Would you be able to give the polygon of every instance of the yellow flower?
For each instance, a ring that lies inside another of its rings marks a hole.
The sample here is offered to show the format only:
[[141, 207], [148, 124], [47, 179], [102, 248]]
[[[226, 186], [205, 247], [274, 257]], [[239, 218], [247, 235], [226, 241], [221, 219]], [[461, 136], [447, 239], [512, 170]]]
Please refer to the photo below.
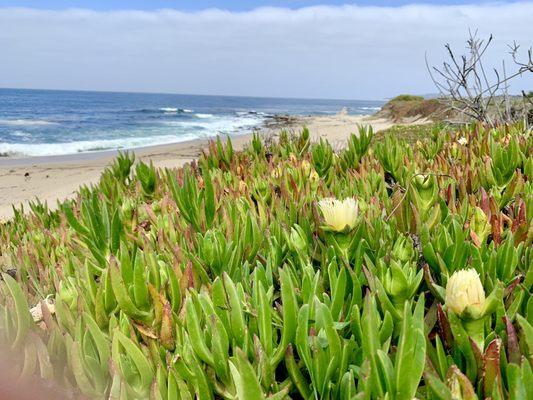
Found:
[[301, 162], [301, 166], [304, 176], [308, 177], [311, 170], [311, 165], [308, 160], [304, 160]]
[[312, 169], [309, 176], [309, 179], [312, 184], [318, 182], [320, 178], [318, 174], [315, 169]]
[[338, 232], [344, 231], [346, 228], [353, 229], [356, 223], [358, 215], [358, 205], [355, 199], [351, 198], [347, 198], [343, 200], [340, 200], [332, 198], [326, 198], [319, 201], [319, 206], [323, 214], [325, 223], [329, 229]]
[[455, 271], [448, 281], [446, 288], [445, 300], [447, 307], [460, 316], [468, 307], [470, 312], [474, 311], [474, 315], [481, 312], [485, 303], [485, 292], [477, 272], [473, 269]]
[[281, 177], [282, 175], [282, 171], [280, 167], [278, 166], [279, 167], [275, 167], [271, 172], [271, 177], [275, 179], [277, 179]]
[[293, 165], [297, 164], [298, 159], [297, 158], [295, 154], [294, 153], [290, 153], [289, 158], [288, 158], [290, 163], [295, 164]]

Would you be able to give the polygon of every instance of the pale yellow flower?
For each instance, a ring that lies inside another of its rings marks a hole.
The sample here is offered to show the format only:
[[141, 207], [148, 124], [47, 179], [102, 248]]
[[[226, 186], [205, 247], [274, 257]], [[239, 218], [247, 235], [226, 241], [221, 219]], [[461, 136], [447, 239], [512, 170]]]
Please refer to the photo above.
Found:
[[318, 174], [315, 169], [312, 169], [309, 175], [309, 179], [311, 183], [315, 183], [319, 181], [320, 178]]
[[353, 229], [356, 225], [358, 214], [358, 204], [356, 200], [352, 198], [347, 198], [343, 200], [339, 200], [334, 198], [325, 198], [318, 203], [323, 215], [325, 224], [332, 230], [338, 232], [344, 231], [346, 228]]
[[309, 176], [309, 174], [311, 170], [311, 165], [308, 160], [303, 160], [301, 163], [301, 167], [304, 174], [304, 176]]
[[293, 164], [297, 164], [298, 159], [297, 158], [295, 154], [293, 153], [292, 152], [289, 156], [289, 162]]
[[464, 137], [460, 137], [462, 138], [459, 138], [457, 142], [461, 145], [465, 145], [468, 144], [468, 140]]
[[485, 303], [485, 292], [477, 272], [473, 269], [467, 269], [454, 272], [448, 281], [446, 288], [445, 300], [447, 307], [460, 316], [466, 308], [469, 307], [474, 310], [481, 311]]
[[280, 167], [278, 166], [279, 167], [275, 167], [271, 172], [271, 177], [275, 179], [277, 179], [281, 177], [282, 175], [282, 171]]

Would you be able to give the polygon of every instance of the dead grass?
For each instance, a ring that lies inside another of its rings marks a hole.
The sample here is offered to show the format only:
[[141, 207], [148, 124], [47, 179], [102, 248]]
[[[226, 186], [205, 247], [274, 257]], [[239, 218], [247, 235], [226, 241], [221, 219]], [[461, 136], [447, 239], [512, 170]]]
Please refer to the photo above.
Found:
[[386, 136], [393, 135], [398, 139], [403, 140], [411, 144], [415, 143], [419, 140], [421, 141], [426, 138], [430, 137], [434, 132], [444, 130], [448, 125], [441, 122], [426, 124], [418, 125], [395, 125], [388, 129], [375, 133], [373, 140], [373, 144], [383, 141]]
[[446, 107], [446, 106], [437, 99], [425, 99], [420, 96], [400, 95], [385, 104], [377, 114], [377, 116], [388, 118], [397, 123], [401, 123], [408, 119], [428, 119], [434, 121], [441, 121], [450, 117], [451, 113]]

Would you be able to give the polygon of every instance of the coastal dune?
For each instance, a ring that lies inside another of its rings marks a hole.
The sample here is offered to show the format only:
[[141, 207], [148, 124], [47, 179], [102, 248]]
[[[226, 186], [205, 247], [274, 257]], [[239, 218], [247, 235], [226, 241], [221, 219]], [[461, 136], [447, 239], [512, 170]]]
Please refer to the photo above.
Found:
[[[80, 186], [97, 183], [101, 173], [113, 160], [118, 152], [114, 151], [105, 152], [85, 153], [63, 156], [50, 156], [15, 159], [11, 158], [0, 159], [0, 218], [7, 219], [13, 216], [13, 206], [19, 208], [22, 204], [27, 211], [30, 202], [37, 198], [53, 209], [57, 207], [57, 201], [72, 197]], [[260, 131], [264, 135], [275, 135], [282, 129], [297, 131], [307, 126], [314, 141], [322, 137], [327, 138], [335, 148], [339, 148], [344, 144], [351, 133], [357, 133], [357, 125], [371, 125], [376, 132], [391, 127], [394, 123], [389, 119], [366, 116], [348, 115], [344, 109], [337, 114], [328, 116], [278, 117]], [[171, 168], [178, 167], [197, 158], [208, 144], [209, 138], [185, 142], [134, 149], [136, 159], [151, 162], [158, 168]], [[241, 148], [251, 139], [251, 134], [232, 136], [232, 142], [236, 150]]]

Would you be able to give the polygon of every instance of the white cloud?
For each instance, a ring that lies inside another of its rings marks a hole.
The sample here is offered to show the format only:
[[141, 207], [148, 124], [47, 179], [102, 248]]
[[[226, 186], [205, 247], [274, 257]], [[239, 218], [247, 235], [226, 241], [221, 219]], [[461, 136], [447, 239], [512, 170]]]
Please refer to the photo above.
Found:
[[[47, 11], [11, 8], [0, 9], [0, 87], [34, 87], [220, 94], [309, 97], [360, 98], [381, 98], [404, 92], [426, 93], [435, 91], [425, 69], [424, 54], [427, 50], [432, 61], [439, 62], [444, 56], [443, 43], [450, 43], [461, 51], [469, 28], [479, 29], [480, 35], [494, 34], [495, 39], [487, 63], [497, 64], [506, 50], [506, 45], [515, 39], [525, 47], [532, 46], [533, 30], [531, 23], [533, 2], [521, 3], [450, 6], [411, 5], [403, 7], [321, 6], [292, 10], [280, 8], [262, 8], [247, 12], [231, 12], [216, 10], [187, 13], [174, 10], [97, 12], [86, 10]], [[533, 80], [525, 77], [519, 85], [528, 89], [533, 89]]]

